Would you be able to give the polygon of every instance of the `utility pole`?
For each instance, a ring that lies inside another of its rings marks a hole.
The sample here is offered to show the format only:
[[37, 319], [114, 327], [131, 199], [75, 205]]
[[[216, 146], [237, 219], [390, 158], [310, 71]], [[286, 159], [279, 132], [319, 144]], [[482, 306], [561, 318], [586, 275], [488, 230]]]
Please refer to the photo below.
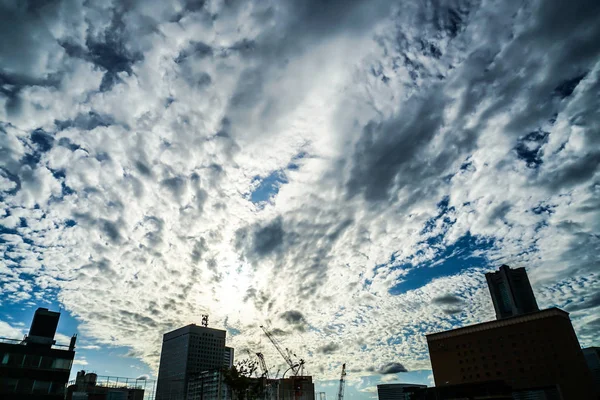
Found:
[[339, 387], [338, 391], [337, 400], [343, 400], [344, 394], [344, 386], [345, 384], [344, 379], [346, 375], [346, 364], [344, 363], [342, 367], [342, 370], [339, 383]]

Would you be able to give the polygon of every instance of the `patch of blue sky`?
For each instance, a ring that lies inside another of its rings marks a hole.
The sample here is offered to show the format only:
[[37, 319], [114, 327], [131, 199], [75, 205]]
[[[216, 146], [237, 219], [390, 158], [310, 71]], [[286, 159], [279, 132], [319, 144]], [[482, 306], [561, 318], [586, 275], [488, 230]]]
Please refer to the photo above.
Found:
[[254, 190], [250, 193], [250, 201], [255, 204], [262, 204], [270, 201], [275, 196], [278, 194], [281, 185], [286, 184], [288, 181], [284, 172], [280, 170], [274, 171], [265, 178], [255, 177], [253, 183], [257, 185]]
[[[455, 275], [468, 268], [485, 266], [489, 262], [486, 252], [494, 247], [494, 241], [490, 239], [478, 237], [468, 233], [452, 245], [442, 248], [434, 258], [426, 262], [415, 265], [409, 262], [393, 268], [409, 269], [408, 275], [403, 276], [402, 280], [388, 290], [389, 294], [396, 295], [425, 286], [434, 279], [442, 277]], [[428, 240], [439, 245], [440, 238], [429, 238]]]
[[285, 171], [294, 171], [299, 169], [300, 165], [299, 161], [307, 156], [307, 152], [300, 152], [289, 162], [285, 169], [275, 170], [265, 177], [255, 176], [252, 183], [255, 188], [249, 193], [249, 198], [252, 203], [263, 206], [277, 195], [282, 185], [286, 184], [289, 182]]

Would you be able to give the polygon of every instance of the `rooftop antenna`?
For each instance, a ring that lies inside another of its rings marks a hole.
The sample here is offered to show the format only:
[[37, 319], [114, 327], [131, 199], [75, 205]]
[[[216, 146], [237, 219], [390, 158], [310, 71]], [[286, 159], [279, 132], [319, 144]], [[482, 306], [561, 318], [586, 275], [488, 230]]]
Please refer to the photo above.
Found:
[[208, 323], [209, 315], [207, 314], [203, 314], [202, 317], [202, 321], [201, 323], [203, 327], [208, 327]]

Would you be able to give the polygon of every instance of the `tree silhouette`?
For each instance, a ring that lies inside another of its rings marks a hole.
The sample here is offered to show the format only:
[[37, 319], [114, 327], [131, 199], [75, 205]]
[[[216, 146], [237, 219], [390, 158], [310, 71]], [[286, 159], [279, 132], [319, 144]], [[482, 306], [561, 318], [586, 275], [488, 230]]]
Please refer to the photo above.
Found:
[[263, 380], [252, 376], [256, 373], [258, 365], [257, 361], [246, 359], [239, 361], [232, 367], [223, 371], [223, 380], [229, 387], [232, 393], [232, 399], [237, 398], [237, 400], [251, 400], [262, 399], [264, 396], [264, 385]]

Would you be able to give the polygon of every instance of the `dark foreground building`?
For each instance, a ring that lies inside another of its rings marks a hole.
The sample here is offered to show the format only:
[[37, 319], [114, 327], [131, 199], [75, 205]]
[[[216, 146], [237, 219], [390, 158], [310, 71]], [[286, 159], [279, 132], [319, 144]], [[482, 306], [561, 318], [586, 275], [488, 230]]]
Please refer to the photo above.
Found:
[[37, 308], [28, 334], [23, 340], [0, 338], [0, 399], [5, 400], [64, 400], [65, 388], [69, 378], [71, 366], [74, 358], [76, 336], [71, 337], [70, 345], [56, 345], [54, 338], [58, 324], [60, 313], [50, 311], [45, 308]]
[[569, 317], [568, 313], [557, 308], [551, 308], [546, 310], [530, 312], [451, 330], [427, 335], [430, 356], [436, 387], [484, 383], [492, 381], [500, 381], [506, 383], [514, 392], [523, 393], [533, 392], [531, 399], [575, 399], [580, 400], [595, 399], [591, 376]]
[[426, 389], [427, 385], [409, 384], [398, 383], [396, 384], [383, 384], [377, 385], [378, 400], [403, 400], [412, 399], [411, 394], [418, 389]]
[[596, 394], [600, 400], [600, 347], [589, 347], [582, 350], [587, 364], [591, 372], [596, 390]]

